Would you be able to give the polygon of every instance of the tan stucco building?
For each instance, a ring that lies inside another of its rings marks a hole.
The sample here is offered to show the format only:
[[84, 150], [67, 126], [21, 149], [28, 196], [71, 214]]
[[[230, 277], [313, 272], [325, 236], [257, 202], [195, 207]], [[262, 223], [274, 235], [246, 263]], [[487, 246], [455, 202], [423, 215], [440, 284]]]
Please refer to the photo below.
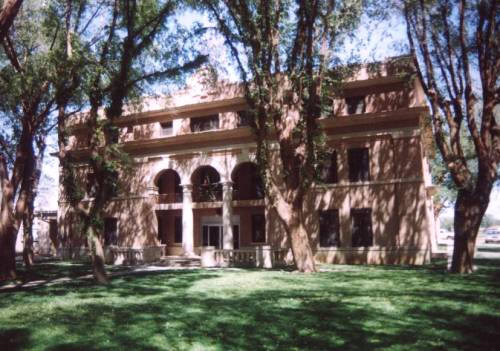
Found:
[[[285, 233], [266, 201], [255, 163], [255, 144], [251, 128], [247, 126], [245, 115], [246, 106], [241, 89], [237, 85], [220, 84], [215, 88], [206, 88], [192, 83], [189, 88], [164, 99], [152, 99], [145, 102], [140, 112], [130, 111], [117, 123], [121, 130], [120, 143], [134, 159], [133, 171], [121, 176], [128, 188], [108, 205], [103, 242], [108, 248], [110, 260], [115, 262], [152, 260], [164, 255], [184, 255], [214, 258], [216, 262], [247, 260], [266, 266], [291, 257]], [[419, 264], [429, 261], [431, 254], [431, 240], [434, 236], [434, 221], [431, 195], [433, 191], [424, 142], [427, 129], [424, 122], [428, 112], [423, 92], [417, 80], [410, 80], [392, 71], [392, 64], [384, 64], [374, 72], [365, 67], [345, 87], [344, 96], [333, 101], [335, 116], [322, 118], [319, 123], [325, 132], [331, 158], [324, 172], [324, 180], [312, 187], [305, 205], [308, 213], [307, 223], [316, 259], [321, 262], [342, 263], [400, 263]], [[77, 251], [83, 242], [74, 239], [74, 219], [62, 195], [58, 215], [59, 230], [64, 252]], [[86, 132], [83, 115], [75, 124], [69, 147], [81, 159], [80, 170], [85, 174]], [[92, 189], [88, 189], [87, 201], [92, 201]]]

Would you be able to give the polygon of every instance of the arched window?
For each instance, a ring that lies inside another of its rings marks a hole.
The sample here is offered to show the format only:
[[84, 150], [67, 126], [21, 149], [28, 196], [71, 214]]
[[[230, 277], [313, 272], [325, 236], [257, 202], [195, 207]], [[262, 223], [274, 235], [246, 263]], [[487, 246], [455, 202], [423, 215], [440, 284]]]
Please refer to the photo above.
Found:
[[158, 203], [177, 203], [182, 202], [182, 188], [180, 184], [180, 177], [176, 171], [171, 169], [161, 171], [157, 177], [155, 184], [158, 188]]
[[197, 169], [192, 176], [193, 192], [193, 202], [203, 202], [222, 201], [222, 186], [220, 182], [220, 175], [213, 167], [209, 166], [202, 166]]
[[246, 162], [238, 165], [234, 170], [232, 175], [233, 185], [233, 200], [245, 200], [260, 199], [264, 198], [264, 188], [262, 180], [257, 167], [258, 166], [251, 162]]

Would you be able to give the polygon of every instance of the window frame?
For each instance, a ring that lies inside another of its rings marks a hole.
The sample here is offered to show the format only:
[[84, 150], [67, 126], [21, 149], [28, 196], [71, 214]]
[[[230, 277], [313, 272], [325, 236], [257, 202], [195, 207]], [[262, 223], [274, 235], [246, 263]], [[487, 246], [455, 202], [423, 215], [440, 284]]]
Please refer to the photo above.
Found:
[[[118, 238], [119, 232], [118, 227], [118, 218], [114, 217], [105, 217], [104, 220], [104, 245], [107, 246], [116, 246], [118, 243]], [[109, 221], [113, 221], [114, 231], [114, 233], [110, 233], [108, 232], [109, 228], [108, 225]]]
[[160, 122], [161, 134], [161, 136], [165, 137], [169, 136], [173, 136], [173, 121], [167, 121], [163, 122]]
[[351, 115], [364, 114], [366, 111], [366, 100], [365, 102], [366, 95], [353, 95], [355, 96], [351, 96], [345, 97], [345, 102], [347, 111], [347, 115]]
[[353, 148], [349, 148], [347, 153], [348, 153], [348, 164], [349, 182], [365, 182], [371, 180], [370, 163], [370, 151], [368, 147], [357, 147]]
[[[265, 214], [257, 213], [255, 213], [251, 215], [251, 237], [252, 243], [258, 244], [262, 244], [267, 242], [266, 223], [266, 221]], [[262, 226], [263, 238], [257, 237], [256, 233], [257, 226]], [[256, 219], [259, 218], [258, 220]]]
[[[339, 209], [328, 209], [318, 211], [319, 230], [318, 235], [318, 246], [321, 248], [341, 247], [341, 237], [340, 218]], [[331, 233], [326, 234], [328, 235], [327, 239], [322, 237], [322, 235], [326, 231], [331, 229], [332, 224], [335, 227], [336, 231], [334, 235], [333, 244], [329, 244], [331, 240]], [[334, 223], [329, 223], [330, 228], [321, 228], [325, 221], [321, 219], [326, 217], [330, 221]]]
[[220, 129], [220, 118], [218, 113], [212, 115], [192, 117], [190, 119], [190, 129], [191, 133], [195, 133], [209, 131], [216, 130]]
[[[337, 150], [332, 150], [328, 158], [328, 162], [321, 164], [319, 168], [319, 173], [320, 171], [319, 177], [322, 183], [327, 184], [336, 184], [339, 182], [338, 171], [338, 154]], [[325, 175], [326, 172], [326, 177]]]
[[[351, 247], [370, 247], [374, 246], [373, 222], [372, 217], [372, 208], [351, 208], [351, 214], [350, 212], [351, 220]], [[362, 222], [368, 223], [368, 227], [362, 229], [360, 234], [363, 236], [359, 239], [354, 236], [359, 233], [359, 228], [357, 231], [355, 223], [357, 216], [363, 216], [366, 218], [362, 218]]]

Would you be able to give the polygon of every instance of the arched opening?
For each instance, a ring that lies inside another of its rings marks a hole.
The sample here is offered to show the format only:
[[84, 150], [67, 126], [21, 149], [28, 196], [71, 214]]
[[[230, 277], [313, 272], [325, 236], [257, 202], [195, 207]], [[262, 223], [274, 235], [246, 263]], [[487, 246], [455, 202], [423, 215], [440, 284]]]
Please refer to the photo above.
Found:
[[178, 203], [182, 202], [182, 188], [180, 184], [180, 177], [176, 171], [171, 169], [167, 169], [169, 170], [164, 170], [159, 173], [156, 179], [155, 184], [158, 188], [158, 203]]
[[192, 176], [193, 192], [193, 202], [205, 202], [222, 201], [222, 186], [220, 182], [220, 176], [218, 172], [213, 167], [209, 166], [203, 166], [196, 169]]
[[264, 188], [262, 180], [257, 167], [258, 166], [251, 162], [246, 162], [238, 165], [232, 172], [233, 188], [233, 200], [243, 200], [264, 199]]

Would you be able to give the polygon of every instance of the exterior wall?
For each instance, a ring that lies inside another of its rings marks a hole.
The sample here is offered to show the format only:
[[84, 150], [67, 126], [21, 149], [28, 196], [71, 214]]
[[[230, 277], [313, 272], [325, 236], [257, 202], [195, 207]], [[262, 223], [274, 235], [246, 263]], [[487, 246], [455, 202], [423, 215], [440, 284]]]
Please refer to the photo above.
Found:
[[[364, 95], [366, 107], [364, 115], [346, 115], [345, 99], [334, 100], [334, 109], [339, 116], [319, 121], [326, 133], [328, 147], [337, 152], [338, 168], [338, 182], [334, 184], [316, 184], [311, 190], [304, 206], [307, 212], [307, 224], [318, 261], [334, 263], [401, 263], [420, 264], [430, 259], [430, 238], [435, 226], [431, 214], [430, 177], [422, 142], [420, 121], [427, 112], [419, 81], [407, 82], [366, 71], [360, 72], [361, 81], [348, 82], [344, 97]], [[162, 187], [168, 193], [173, 192], [172, 178], [160, 185], [162, 171], [175, 170], [185, 191], [190, 191], [195, 171], [203, 166], [212, 166], [219, 174], [221, 183], [230, 188], [236, 170], [242, 163], [255, 161], [255, 144], [249, 127], [238, 127], [238, 111], [246, 109], [238, 87], [226, 85], [208, 94], [202, 91], [181, 92], [165, 103], [167, 108], [160, 109], [161, 102], [149, 101], [147, 112], [124, 117], [121, 122], [123, 147], [134, 157], [133, 171], [121, 175], [124, 192], [105, 209], [110, 217], [118, 218], [118, 246], [136, 249], [159, 247], [157, 215], [164, 216], [166, 254], [179, 255], [184, 253], [183, 245], [173, 242], [174, 230], [174, 216], [181, 216], [186, 202], [158, 201], [158, 186]], [[285, 231], [275, 212], [265, 200], [231, 201], [226, 192], [224, 200], [213, 203], [192, 203], [193, 216], [192, 231], [194, 253], [200, 255], [202, 246], [202, 217], [222, 218], [229, 204], [233, 218], [240, 226], [240, 248], [262, 246], [251, 241], [251, 215], [257, 213], [266, 213], [266, 244], [274, 248], [289, 248]], [[351, 248], [352, 234], [351, 209], [372, 208], [373, 247]], [[339, 209], [341, 247], [319, 247], [319, 223], [318, 210]], [[368, 147], [370, 181], [349, 183], [348, 149]], [[219, 130], [191, 133], [189, 126], [190, 118], [219, 113]], [[59, 215], [61, 232], [66, 239], [74, 231], [74, 220], [62, 201]], [[161, 121], [173, 121], [173, 136], [161, 136]], [[85, 179], [84, 149], [80, 154], [82, 158], [81, 177]], [[78, 148], [78, 137], [85, 135], [80, 131], [75, 134], [74, 148]], [[248, 177], [242, 177], [243, 181], [240, 187], [248, 188]], [[71, 245], [78, 247], [83, 243], [75, 239]], [[280, 169], [278, 153], [276, 152], [276, 169]], [[279, 172], [273, 172], [273, 177], [280, 178]]]

